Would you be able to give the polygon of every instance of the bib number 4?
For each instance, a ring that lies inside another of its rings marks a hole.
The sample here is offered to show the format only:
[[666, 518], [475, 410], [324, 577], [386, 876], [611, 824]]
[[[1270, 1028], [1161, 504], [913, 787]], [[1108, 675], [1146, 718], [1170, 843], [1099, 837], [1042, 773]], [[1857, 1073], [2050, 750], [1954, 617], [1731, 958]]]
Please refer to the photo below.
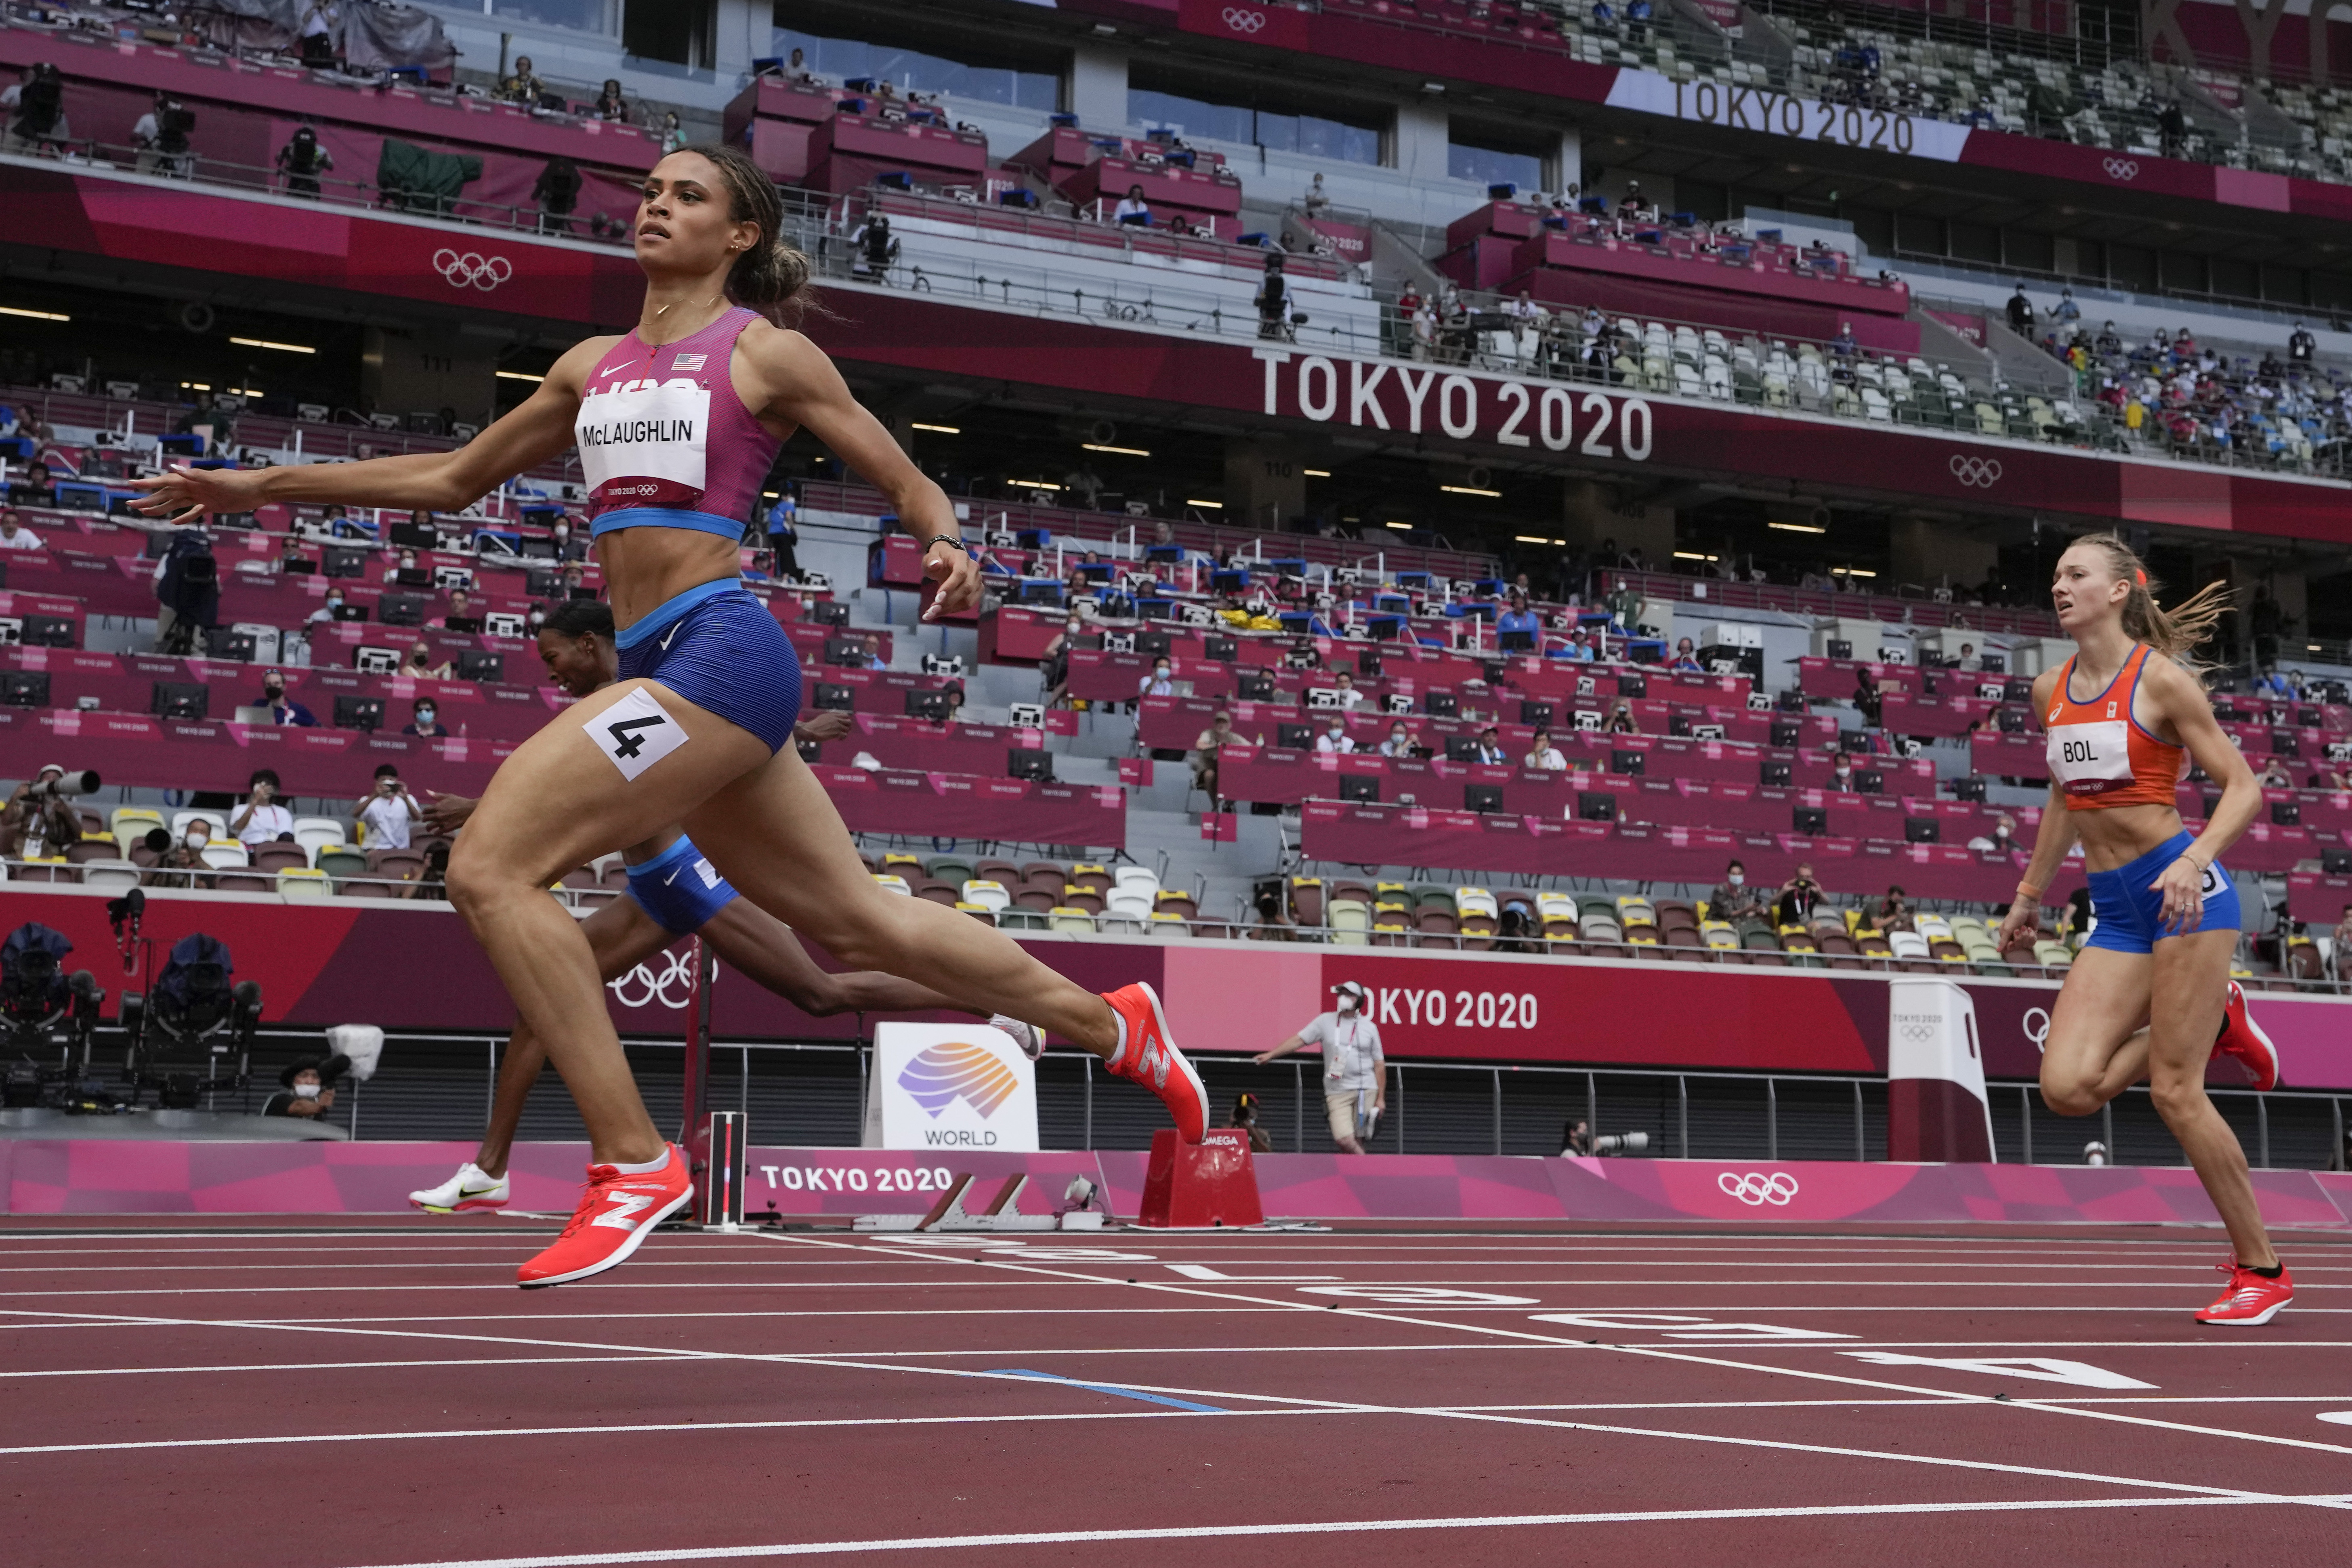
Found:
[[686, 733], [642, 686], [614, 704], [583, 721], [583, 731], [625, 778], [631, 781], [686, 742]]

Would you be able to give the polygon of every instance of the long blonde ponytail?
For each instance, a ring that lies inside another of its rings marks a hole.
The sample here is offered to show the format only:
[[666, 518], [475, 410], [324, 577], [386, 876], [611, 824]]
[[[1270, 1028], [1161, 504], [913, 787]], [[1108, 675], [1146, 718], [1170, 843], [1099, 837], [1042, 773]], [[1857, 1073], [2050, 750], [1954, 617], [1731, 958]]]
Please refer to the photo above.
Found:
[[2113, 531], [2079, 537], [2073, 545], [2095, 548], [2106, 556], [2116, 577], [2128, 584], [2128, 594], [2121, 608], [2121, 626], [2126, 636], [2200, 674], [2212, 666], [2195, 658], [2195, 650], [2211, 638], [2223, 617], [2236, 609], [2228, 584], [2216, 580], [2167, 611], [2155, 597], [2158, 584], [2136, 552]]

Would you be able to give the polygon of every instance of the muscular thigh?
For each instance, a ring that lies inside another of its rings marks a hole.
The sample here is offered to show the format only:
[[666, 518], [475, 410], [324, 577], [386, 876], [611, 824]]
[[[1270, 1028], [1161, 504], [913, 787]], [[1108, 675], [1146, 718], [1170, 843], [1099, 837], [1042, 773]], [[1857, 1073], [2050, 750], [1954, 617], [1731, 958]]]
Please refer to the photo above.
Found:
[[[721, 786], [761, 767], [770, 754], [759, 738], [670, 692], [656, 681], [639, 679], [611, 686], [560, 713], [501, 764], [452, 855], [462, 865], [546, 884], [592, 858], [650, 839]], [[651, 721], [605, 716], [642, 689], [658, 707]], [[648, 765], [638, 766], [638, 757], [669, 749]]]
[[787, 747], [757, 771], [728, 783], [688, 814], [685, 828], [726, 879], [759, 906], [820, 944], [847, 918], [888, 897], [874, 881], [823, 786], [794, 751]]
[[2053, 1010], [2050, 1028], [2043, 1044], [2042, 1076], [2045, 1082], [2095, 1079], [2125, 1041], [2149, 1020], [2153, 961], [2149, 956], [2086, 946], [2075, 958]]
[[2161, 940], [2156, 944], [2150, 1050], [2151, 1081], [2177, 1074], [2202, 1081], [2221, 1025], [2231, 962], [2239, 933], [2232, 930], [2216, 930]]

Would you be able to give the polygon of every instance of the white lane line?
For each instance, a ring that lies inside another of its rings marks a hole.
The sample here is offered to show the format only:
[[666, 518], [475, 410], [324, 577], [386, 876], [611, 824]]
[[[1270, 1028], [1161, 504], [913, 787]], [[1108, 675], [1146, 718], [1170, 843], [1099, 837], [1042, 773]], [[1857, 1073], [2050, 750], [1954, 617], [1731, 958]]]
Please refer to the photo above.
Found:
[[[1953, 1403], [1981, 1404], [2000, 1403], [2011, 1408], [2037, 1408], [2084, 1417], [2129, 1422], [2177, 1430], [2340, 1453], [2352, 1453], [2352, 1448], [2126, 1416], [2120, 1413], [2072, 1408], [2032, 1401], [1993, 1401], [1990, 1395], [1976, 1395], [1855, 1377], [1739, 1362], [1644, 1347], [1610, 1346], [1606, 1351], [1819, 1381], [1947, 1399]], [[874, 1370], [900, 1370], [920, 1374], [984, 1377], [989, 1373], [865, 1361], [843, 1356], [795, 1356], [732, 1354], [712, 1352], [677, 1351], [670, 1352], [685, 1359], [753, 1361]], [[590, 1349], [659, 1353], [660, 1347], [628, 1346], [481, 1335], [437, 1335], [384, 1331], [320, 1328], [303, 1329], [277, 1324], [280, 1331], [362, 1332], [399, 1338], [529, 1344], [572, 1350]], [[1496, 1327], [1449, 1323], [1352, 1308], [1344, 1310], [1351, 1316], [1452, 1332], [1466, 1331], [1578, 1348], [1579, 1341]], [[1905, 1454], [1872, 1454], [1860, 1450], [1839, 1450], [1722, 1437], [1715, 1435], [1654, 1433], [1643, 1429], [1593, 1428], [1633, 1435], [1679, 1436], [1691, 1440], [1843, 1453], [1854, 1457], [1874, 1457], [1899, 1461], [1958, 1465], [1964, 1468], [1992, 1468], [1980, 1461], [1946, 1460]], [[1115, 1282], [1069, 1270], [991, 1259], [972, 1265], [1002, 1272], [1014, 1271], [1068, 1281], [1100, 1283]], [[1297, 1311], [1315, 1310], [1294, 1302], [1271, 1302], [1200, 1288], [1152, 1282], [1142, 1287], [1147, 1289], [1228, 1300], [1240, 1300], [1258, 1305], [1286, 1306]], [[1168, 1388], [1154, 1391], [1211, 1398], [1265, 1400], [1268, 1396], [1212, 1390]], [[827, 1241], [810, 1237], [791, 1236], [773, 1239], [812, 1247], [846, 1248], [850, 1244]], [[1378, 1408], [1356, 1403], [1288, 1401], [1293, 1405], [1310, 1403], [1324, 1408], [1350, 1409]], [[2214, 1489], [2181, 1488], [2173, 1483], [2133, 1481], [2125, 1484], [2205, 1491]], [[965, 1260], [943, 1255], [925, 1255], [934, 1267]], [[1457, 1419], [1511, 1420], [1516, 1418], [1462, 1415]], [[175, 1326], [199, 1326], [198, 1322], [184, 1320], [146, 1320], [171, 1322]], [[219, 1326], [262, 1327], [249, 1322]], [[1550, 1426], [1580, 1424], [1546, 1422], [1530, 1424]]]
[[[1443, 1405], [1404, 1406], [1238, 1391], [1129, 1383], [1142, 1391], [1210, 1401], [1279, 1406], [1297, 1412], [1411, 1415], [1474, 1422], [1529, 1426], [1830, 1456], [2139, 1488], [2166, 1493], [2204, 1496], [2251, 1496], [2242, 1489], [1922, 1454], [1798, 1443], [1715, 1433], [1688, 1432], [1463, 1411]], [[987, 1381], [1012, 1381], [1035, 1386], [1032, 1380], [992, 1372], [920, 1366], [904, 1362], [877, 1362], [840, 1355], [799, 1355], [677, 1350], [669, 1352], [683, 1360], [709, 1360], [904, 1373]], [[382, 1331], [356, 1331], [385, 1337], [446, 1342], [525, 1343], [562, 1348], [661, 1353], [661, 1347], [580, 1344], [550, 1341], [519, 1341], [487, 1335], [436, 1335]], [[1944, 1391], [1832, 1374], [1801, 1373], [1796, 1375], [1853, 1386], [1877, 1388], [1934, 1398]], [[268, 1439], [186, 1439], [205, 1447], [250, 1446]], [[1950, 1403], [1995, 1404], [1990, 1395], [1944, 1394]], [[1696, 1356], [1667, 1355], [1662, 1358], [1738, 1367]], [[280, 1327], [282, 1332], [349, 1333], [350, 1330], [304, 1330]], [[1534, 1341], [1551, 1337], [1520, 1331], [1497, 1331]], [[1573, 1340], [1554, 1340], [1563, 1347], [1582, 1348]], [[1391, 1315], [1363, 1312], [1358, 1315], [1380, 1321]], [[1160, 1289], [1181, 1290], [1192, 1288], [1153, 1285]], [[2333, 1446], [2296, 1443], [2296, 1447], [2329, 1447]], [[200, 1326], [184, 1321], [173, 1326]]]
[[[237, 1318], [240, 1322], [309, 1325], [462, 1322], [599, 1321], [766, 1319], [1103, 1316], [1239, 1316], [1296, 1311], [1296, 1304], [1215, 1306], [866, 1308], [631, 1312], [584, 1311], [574, 1313], [408, 1314], [339, 1317]], [[1970, 1313], [2095, 1313], [2105, 1319], [2135, 1314], [2177, 1321], [2183, 1315], [2179, 1305], [2016, 1306], [1856, 1306], [1717, 1304], [1648, 1304], [1601, 1310], [1674, 1312], [1764, 1310], [1777, 1316], [1810, 1311], [1874, 1315], [1900, 1312]], [[2298, 1344], [2327, 1342], [2289, 1342], [2270, 1334], [2225, 1340], [2210, 1334], [2178, 1342], [2121, 1342], [2162, 1344]], [[2338, 1309], [2306, 1307], [2297, 1300], [2294, 1314], [2352, 1314], [2352, 1307]], [[1448, 1310], [1520, 1314], [1525, 1308], [1452, 1308]], [[26, 1326], [0, 1321], [0, 1329]], [[14, 1309], [0, 1309], [0, 1320]]]
[[[702, 1421], [537, 1427], [409, 1430], [33, 1445], [0, 1447], [0, 1458], [81, 1453], [257, 1447], [307, 1445], [545, 1436], [614, 1436], [816, 1428], [889, 1427], [1180, 1418], [1199, 1419], [1203, 1416], [1190, 1411], [1165, 1409], [1009, 1415], [829, 1418], [758, 1421]], [[1218, 1415], [1272, 1416], [1333, 1414], [1315, 1409], [1266, 1409], [1215, 1412]]]
[[0, 1370], [0, 1379], [43, 1378], [226, 1373], [297, 1373], [330, 1370], [416, 1369], [455, 1367], [598, 1364], [640, 1363], [675, 1363], [674, 1356], [649, 1353], [638, 1355], [597, 1355], [523, 1357], [447, 1358], [280, 1363], [190, 1364], [186, 1365]]
[[[1364, 1343], [1324, 1342], [1292, 1344], [1121, 1344], [1099, 1346], [1012, 1346], [901, 1350], [871, 1348], [808, 1353], [821, 1359], [846, 1356], [870, 1361], [1081, 1357], [1137, 1357], [1157, 1362], [1191, 1356], [1427, 1354], [1440, 1352], [1519, 1355], [1560, 1348], [1544, 1343], [1502, 1343], [1482, 1340], [1469, 1342]], [[284, 1363], [193, 1363], [182, 1365], [0, 1370], [0, 1379], [179, 1373], [428, 1368], [445, 1366], [677, 1363], [679, 1352], [636, 1354], [463, 1359], [440, 1358]], [[2014, 1342], [1914, 1342], [1915, 1347], [1972, 1350], [2149, 1349], [2210, 1348], [2218, 1342], [2184, 1342], [2179, 1345], [2128, 1342], [2086, 1344], [2044, 1340]], [[1475, 1406], [1494, 1409], [1682, 1408], [1776, 1404], [1808, 1405], [1849, 1403], [1848, 1401], [1705, 1401], [1626, 1405], [1579, 1404]], [[2352, 1402], [2352, 1394], [2299, 1395], [2183, 1395], [2171, 1402], [2193, 1404], [2278, 1401]], [[1752, 1345], [1748, 1349], [1822, 1350], [1834, 1352], [1881, 1347], [1843, 1340], [1832, 1345]], [[2352, 1349], [2352, 1342], [2316, 1344], [2307, 1342], [2277, 1342], [2273, 1349]], [[292, 1327], [258, 1321], [225, 1322], [188, 1320], [205, 1326], [249, 1328]], [[1949, 1394], [1926, 1401], [1880, 1400], [1870, 1403], [1949, 1403]], [[1612, 1342], [1601, 1348], [1633, 1348]], [[2252, 1348], [2221, 1342], [2224, 1349]]]
[[1667, 1524], [1727, 1521], [2021, 1512], [2092, 1509], [2275, 1505], [2333, 1500], [2284, 1494], [2210, 1499], [2095, 1499], [1827, 1505], [1596, 1512], [1216, 1525], [898, 1538], [461, 1560], [400, 1565], [404, 1568], [602, 1568], [605, 1565], [929, 1550], [970, 1550], [999, 1546], [1497, 1529], [1639, 1523]]
[[[0, 1300], [89, 1300], [165, 1296], [238, 1295], [242, 1296], [298, 1295], [332, 1296], [394, 1292], [513, 1291], [511, 1281], [477, 1284], [421, 1281], [414, 1284], [268, 1286], [207, 1286], [118, 1289], [0, 1290]], [[866, 1290], [904, 1289], [933, 1282], [912, 1279], [824, 1279], [654, 1280], [638, 1272], [629, 1279], [599, 1284], [600, 1294], [634, 1290]], [[1945, 1290], [1965, 1289], [2076, 1290], [2211, 1289], [2181, 1279], [2090, 1280], [2038, 1279], [2012, 1280], [1837, 1280], [1839, 1289]], [[1465, 1280], [1455, 1278], [1393, 1282], [1393, 1286], [1486, 1285], [1579, 1289], [1647, 1288], [1687, 1289], [1712, 1282], [1685, 1279], [1597, 1279], [1587, 1274], [1556, 1280]], [[1781, 1288], [1819, 1289], [1822, 1281], [1816, 1279], [1718, 1281], [1727, 1288]], [[1121, 1286], [1123, 1279], [1074, 1275], [1059, 1282]], [[961, 1284], [1003, 1286], [1031, 1284], [1036, 1281], [971, 1279]], [[988, 1254], [986, 1263], [1018, 1262], [1019, 1254]], [[952, 1261], [977, 1261], [950, 1255]], [[1763, 1310], [1752, 1302], [1747, 1310]]]
[[[667, 1247], [664, 1255], [646, 1254], [634, 1260], [641, 1268], [876, 1268], [909, 1261], [925, 1254], [878, 1248], [865, 1249], [864, 1257], [830, 1257], [820, 1259], [780, 1256], [770, 1249], [744, 1256], [679, 1256]], [[313, 1259], [292, 1262], [217, 1262], [194, 1258], [180, 1265], [163, 1260], [139, 1263], [0, 1265], [0, 1274], [56, 1276], [128, 1273], [291, 1272], [318, 1265]], [[384, 1250], [440, 1254], [454, 1250], [476, 1252], [483, 1257], [455, 1259], [437, 1258], [392, 1262], [335, 1262], [337, 1272], [492, 1268], [511, 1255], [509, 1247], [472, 1248], [359, 1249], [339, 1250], [338, 1256], [380, 1257]], [[1311, 1261], [1328, 1268], [1338, 1263], [1377, 1264], [1391, 1270], [1417, 1265], [1354, 1258], [1308, 1259], [1269, 1258], [1261, 1254], [1216, 1258], [1213, 1267], [1289, 1268]], [[1853, 1262], [1823, 1262], [1811, 1266], [1820, 1270], [1877, 1268], [1948, 1271], [1982, 1268], [1974, 1262], [1909, 1262], [1891, 1264], [1881, 1258]], [[1486, 1279], [1448, 1274], [1441, 1277], [1444, 1283], [1472, 1285], [1486, 1283], [1616, 1283], [1609, 1277], [1586, 1271], [1558, 1279]], [[2147, 1271], [2151, 1262], [2137, 1258], [2129, 1262], [2069, 1264], [2072, 1272]], [[2298, 1266], [2297, 1275], [2352, 1274], [2352, 1267], [2305, 1264]], [[1400, 1274], [1392, 1279], [1370, 1278], [1357, 1282], [1368, 1284], [1419, 1284], [1432, 1282], [1426, 1276]], [[998, 1242], [974, 1242], [973, 1252], [1017, 1255], [1021, 1248]], [[1855, 1283], [1998, 1284], [2001, 1281], [1934, 1279], [1851, 1282]], [[1160, 1260], [1162, 1267], [1182, 1270], [1212, 1268], [1208, 1262]], [[2191, 1275], [2210, 1265], [2210, 1255], [2180, 1263], [2183, 1273]], [[1515, 1266], [1529, 1269], [1556, 1268], [1562, 1260], [1542, 1259]], [[1735, 1274], [1738, 1265], [1691, 1262], [1691, 1269], [1718, 1268]], [[1481, 1260], [1479, 1266], [1486, 1269], [1514, 1268], [1508, 1261]], [[1671, 1259], [1642, 1259], [1645, 1268], [1675, 1267]], [[1454, 1266], [1433, 1261], [1418, 1267], [1433, 1269]], [[1209, 1272], [1188, 1277], [1213, 1279], [1221, 1276]], [[1747, 1283], [1744, 1279], [1727, 1277], [1724, 1283]], [[1238, 1282], [1249, 1282], [1251, 1276], [1239, 1276]]]
[[[1743, 1370], [1931, 1397], [1943, 1394], [1956, 1403], [1986, 1404], [2011, 1410], [2038, 1410], [2087, 1419], [2352, 1456], [2352, 1447], [2270, 1435], [2171, 1422], [2115, 1411], [2068, 1406], [2033, 1399], [1997, 1399], [1990, 1394], [1962, 1393], [1818, 1371], [1699, 1355], [1689, 1350], [1616, 1343], [1584, 1346], [1609, 1353], [1626, 1354], [1736, 1370]], [[1572, 1346], [1582, 1342], [1485, 1323], [1457, 1323], [1352, 1307], [1332, 1307], [1349, 1315], [1425, 1329], [1449, 1330]], [[1278, 1303], [1199, 1285], [1180, 1285], [1146, 1279], [1133, 1288], [1150, 1291], [1217, 1297], [1264, 1305]], [[1027, 1272], [1087, 1279], [1066, 1266], [1029, 1265]], [[1001, 1271], [1023, 1267], [1011, 1259], [980, 1258], [968, 1266]], [[776, 1240], [807, 1246], [843, 1246], [806, 1236], [787, 1236]], [[963, 1261], [943, 1252], [936, 1260], [942, 1265]]]

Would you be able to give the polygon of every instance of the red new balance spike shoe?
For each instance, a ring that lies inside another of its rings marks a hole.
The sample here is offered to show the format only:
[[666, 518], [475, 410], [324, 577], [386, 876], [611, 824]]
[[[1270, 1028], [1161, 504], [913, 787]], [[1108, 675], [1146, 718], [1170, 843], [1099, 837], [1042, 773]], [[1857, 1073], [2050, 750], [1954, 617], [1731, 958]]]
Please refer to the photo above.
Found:
[[1110, 1072], [1140, 1084], [1158, 1095], [1170, 1110], [1181, 1136], [1187, 1143], [1201, 1143], [1208, 1128], [1208, 1103], [1203, 1087], [1193, 1068], [1171, 1039], [1160, 1000], [1150, 984], [1137, 983], [1103, 995], [1127, 1026], [1125, 1042], [1107, 1064]]
[[2234, 979], [2229, 982], [2224, 1020], [2213, 1047], [2214, 1053], [2233, 1058], [2244, 1068], [2256, 1089], [2266, 1091], [2276, 1088], [2279, 1081], [2279, 1064], [2276, 1050], [2269, 1037], [2252, 1020], [2243, 990]]
[[688, 1201], [693, 1191], [686, 1159], [674, 1145], [666, 1145], [667, 1164], [657, 1172], [628, 1174], [609, 1164], [592, 1164], [578, 1209], [556, 1243], [520, 1268], [518, 1281], [522, 1288], [541, 1288], [581, 1280], [614, 1267], [628, 1258], [659, 1222]]
[[2257, 1326], [2267, 1323], [2294, 1299], [2292, 1276], [2283, 1268], [2275, 1279], [2265, 1278], [2234, 1262], [2215, 1267], [2229, 1278], [2229, 1285], [2222, 1295], [2194, 1316], [2201, 1323], [2229, 1326]]

